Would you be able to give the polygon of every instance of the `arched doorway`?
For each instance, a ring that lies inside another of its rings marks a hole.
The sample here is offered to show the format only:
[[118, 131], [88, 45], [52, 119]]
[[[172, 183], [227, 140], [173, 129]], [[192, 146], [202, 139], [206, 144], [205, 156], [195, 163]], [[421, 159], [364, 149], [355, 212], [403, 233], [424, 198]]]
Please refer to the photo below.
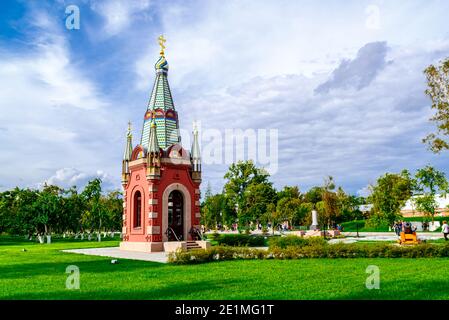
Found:
[[173, 190], [169, 195], [168, 200], [168, 228], [169, 228], [167, 236], [168, 236], [168, 241], [180, 241], [184, 239], [184, 233], [183, 235], [184, 225], [184, 211], [183, 196], [181, 192], [177, 190]]
[[136, 191], [134, 195], [134, 204], [133, 208], [134, 208], [133, 227], [136, 228], [141, 228], [142, 220], [142, 199], [140, 191]]

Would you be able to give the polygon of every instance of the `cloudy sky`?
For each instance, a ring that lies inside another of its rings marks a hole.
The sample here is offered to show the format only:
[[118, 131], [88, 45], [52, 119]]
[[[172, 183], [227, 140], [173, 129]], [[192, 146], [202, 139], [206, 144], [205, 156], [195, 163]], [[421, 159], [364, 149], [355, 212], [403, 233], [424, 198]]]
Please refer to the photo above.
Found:
[[[209, 129], [278, 129], [278, 168], [272, 179], [276, 187], [298, 185], [302, 191], [322, 183], [325, 176], [332, 175], [338, 184], [353, 193], [361, 192], [381, 174], [406, 169], [412, 170], [430, 164], [449, 174], [449, 153], [433, 156], [420, 141], [431, 130], [429, 100], [424, 94], [425, 86], [424, 67], [449, 55], [448, 1], [343, 1], [269, 1], [157, 1], [153, 0], [127, 1], [60, 0], [56, 1], [1, 1], [0, 17], [0, 191], [14, 186], [36, 187], [45, 181], [63, 186], [82, 185], [91, 177], [100, 176], [108, 188], [120, 187], [120, 168], [128, 119], [134, 124], [134, 141], [139, 140], [143, 117], [154, 79], [154, 63], [158, 57], [157, 35], [164, 34], [167, 39], [166, 57], [170, 66], [169, 79], [181, 127], [189, 133], [194, 120], [200, 121], [203, 133]], [[222, 188], [226, 164], [204, 164], [204, 187], [209, 182], [216, 192]], [[80, 9], [80, 29], [66, 29], [66, 7], [72, 3]]]

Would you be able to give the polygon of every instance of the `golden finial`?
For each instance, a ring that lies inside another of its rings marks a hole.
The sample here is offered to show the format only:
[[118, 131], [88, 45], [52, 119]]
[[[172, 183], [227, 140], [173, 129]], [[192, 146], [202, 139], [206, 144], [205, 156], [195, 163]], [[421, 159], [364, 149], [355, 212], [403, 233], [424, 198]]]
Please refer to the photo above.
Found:
[[166, 41], [166, 40], [163, 35], [160, 35], [158, 38], [158, 42], [160, 47], [161, 47], [160, 55], [163, 56], [164, 56], [165, 53], [164, 50], [166, 48], [164, 44]]
[[131, 133], [131, 121], [128, 121], [128, 135], [132, 134]]

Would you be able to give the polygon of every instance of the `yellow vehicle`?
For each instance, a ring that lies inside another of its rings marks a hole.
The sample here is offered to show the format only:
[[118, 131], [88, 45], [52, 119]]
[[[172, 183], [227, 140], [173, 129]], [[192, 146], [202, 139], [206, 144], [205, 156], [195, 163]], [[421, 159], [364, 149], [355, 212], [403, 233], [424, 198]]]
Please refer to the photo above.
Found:
[[400, 238], [398, 240], [399, 244], [404, 245], [413, 245], [418, 244], [421, 242], [420, 241], [417, 237], [416, 232], [412, 230], [412, 226], [408, 221], [404, 226], [403, 230], [400, 234]]

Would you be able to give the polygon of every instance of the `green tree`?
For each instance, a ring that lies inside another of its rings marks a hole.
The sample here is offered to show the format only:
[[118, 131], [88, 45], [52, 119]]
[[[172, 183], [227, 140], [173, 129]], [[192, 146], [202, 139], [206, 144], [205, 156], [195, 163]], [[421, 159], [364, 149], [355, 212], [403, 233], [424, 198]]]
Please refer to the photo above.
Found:
[[438, 153], [445, 149], [449, 149], [449, 145], [446, 137], [449, 133], [449, 58], [448, 58], [436, 65], [431, 65], [424, 70], [424, 72], [427, 78], [427, 88], [425, 92], [430, 98], [432, 102], [431, 108], [435, 109], [435, 113], [430, 120], [436, 124], [437, 131], [428, 135], [423, 140], [424, 143], [428, 144], [430, 150], [435, 153]]
[[82, 220], [84, 225], [91, 231], [97, 231], [98, 241], [101, 241], [100, 233], [103, 227], [103, 223], [106, 218], [106, 211], [101, 203], [101, 185], [102, 181], [98, 177], [88, 182], [82, 193], [83, 198], [85, 203], [85, 210], [83, 214]]
[[323, 205], [322, 216], [324, 213], [324, 219], [325, 223], [329, 226], [336, 222], [341, 213], [339, 200], [337, 194], [334, 192], [335, 188], [335, 184], [332, 176], [328, 176], [325, 180], [322, 189], [321, 187], [322, 193], [322, 199]]
[[341, 211], [340, 220], [342, 220], [338, 222], [350, 221], [354, 220], [361, 216], [361, 212], [359, 209], [360, 205], [364, 204], [364, 197], [359, 197], [345, 193], [343, 189], [339, 187], [336, 193], [339, 205]]
[[58, 223], [58, 215], [61, 210], [60, 206], [61, 202], [60, 194], [61, 190], [58, 186], [50, 185], [45, 184], [42, 191], [38, 193], [38, 197], [34, 203], [35, 211], [35, 215], [33, 219], [36, 230], [39, 236], [46, 235], [50, 241], [51, 238], [52, 229], [57, 227]]
[[374, 225], [379, 225], [387, 223], [391, 225], [400, 215], [400, 211], [407, 201], [412, 195], [414, 183], [410, 176], [410, 173], [406, 170], [404, 170], [399, 174], [388, 173], [378, 178], [378, 179], [375, 185], [370, 186], [371, 193], [368, 200], [373, 204], [373, 213], [369, 220]]
[[101, 202], [104, 208], [105, 212], [105, 216], [104, 228], [112, 232], [113, 231], [121, 230], [122, 225], [123, 221], [123, 196], [121, 191], [117, 190], [114, 190], [107, 193], [107, 195], [101, 198]]
[[322, 197], [323, 193], [322, 187], [316, 186], [309, 189], [309, 190], [304, 196], [304, 202], [311, 203], [315, 205], [316, 204], [321, 201], [322, 201]]
[[301, 194], [298, 187], [296, 186], [284, 186], [284, 187], [281, 191], [277, 192], [277, 199], [279, 200], [286, 197], [289, 198], [296, 198], [300, 199], [301, 198]]
[[426, 166], [426, 167], [418, 170], [415, 175], [415, 197], [412, 199], [416, 206], [417, 210], [423, 212], [425, 215], [430, 216], [433, 222], [436, 211], [438, 208], [438, 203], [436, 200], [437, 193], [445, 196], [449, 189], [449, 185], [444, 173], [435, 169], [430, 166]]
[[210, 229], [214, 229], [218, 223], [225, 225], [231, 224], [235, 219], [235, 215], [233, 218], [232, 213], [233, 211], [227, 208], [225, 196], [221, 194], [212, 195], [211, 192], [209, 193], [206, 192], [206, 196], [203, 202], [201, 209], [202, 213], [201, 218], [201, 222], [206, 228]]
[[227, 173], [223, 176], [227, 180], [223, 188], [227, 203], [227, 206], [238, 212], [238, 216], [240, 216], [240, 209], [245, 210], [246, 205], [245, 200], [245, 193], [248, 186], [252, 184], [255, 185], [262, 183], [268, 183], [268, 179], [269, 175], [266, 170], [257, 168], [251, 160], [246, 161], [241, 161], [231, 164]]
[[280, 199], [277, 203], [276, 209], [280, 216], [285, 220], [289, 221], [289, 223], [292, 227], [296, 222], [300, 221], [305, 217], [301, 215], [304, 214], [304, 211], [301, 211], [301, 201], [299, 198], [285, 197]]
[[85, 205], [83, 197], [79, 194], [77, 188], [74, 186], [69, 189], [63, 191], [63, 195], [61, 205], [61, 209], [62, 215], [61, 220], [61, 225], [60, 232], [70, 232], [77, 233], [82, 231], [82, 226], [81, 222], [83, 213], [85, 209]]
[[258, 183], [253, 183], [249, 184], [245, 191], [244, 196], [243, 207], [240, 207], [238, 218], [240, 223], [247, 224], [252, 221], [261, 220], [262, 215], [266, 213], [268, 208], [268, 205], [276, 202], [276, 192], [272, 186], [272, 184], [268, 182]]
[[284, 217], [282, 215], [279, 211], [278, 212], [276, 206], [274, 203], [270, 203], [267, 207], [266, 213], [262, 215], [261, 220], [262, 222], [267, 223], [271, 223], [272, 231], [273, 236], [276, 226], [280, 224], [283, 220]]

